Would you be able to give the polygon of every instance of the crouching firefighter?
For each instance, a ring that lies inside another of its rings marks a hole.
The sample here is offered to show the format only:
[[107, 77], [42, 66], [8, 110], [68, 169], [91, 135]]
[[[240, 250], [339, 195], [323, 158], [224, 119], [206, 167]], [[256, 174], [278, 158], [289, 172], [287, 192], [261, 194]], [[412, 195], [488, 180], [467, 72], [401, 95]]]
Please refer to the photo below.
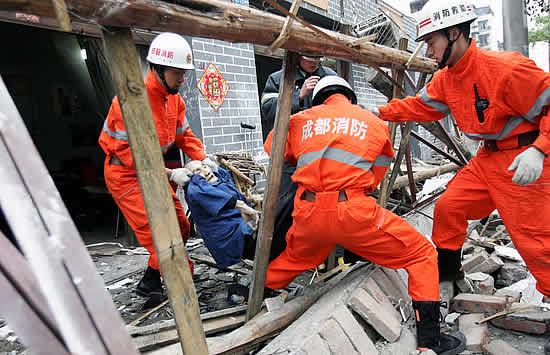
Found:
[[[289, 162], [296, 166], [296, 171], [292, 178], [298, 185], [295, 202], [293, 223], [286, 236], [287, 246], [281, 255], [269, 264], [266, 279], [266, 287], [272, 289], [283, 288], [304, 271], [315, 267], [324, 261], [337, 244], [370, 261], [389, 268], [405, 268], [409, 275], [408, 286], [416, 316], [418, 345], [419, 349], [431, 349], [439, 354], [457, 354], [464, 350], [465, 340], [461, 333], [446, 334], [440, 333], [439, 280], [437, 270], [437, 253], [431, 243], [403, 219], [378, 205], [375, 199], [367, 194], [374, 191], [386, 172], [394, 155], [387, 125], [371, 113], [356, 105], [357, 99], [353, 90], [343, 78], [336, 76], [328, 76], [321, 79], [314, 88], [312, 108], [291, 116], [284, 157]], [[273, 131], [264, 144], [266, 151], [270, 152]]]

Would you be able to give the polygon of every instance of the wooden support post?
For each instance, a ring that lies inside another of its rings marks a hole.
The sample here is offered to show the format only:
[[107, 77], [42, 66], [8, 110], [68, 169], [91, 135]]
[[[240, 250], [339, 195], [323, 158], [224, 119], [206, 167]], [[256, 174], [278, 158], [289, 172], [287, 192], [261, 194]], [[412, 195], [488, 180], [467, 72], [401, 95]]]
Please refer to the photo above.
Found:
[[[407, 170], [407, 174], [409, 181], [409, 187], [410, 191], [411, 201], [414, 204], [416, 201], [416, 185], [414, 180], [412, 164], [411, 157], [410, 149], [410, 145], [407, 145], [405, 155]], [[409, 135], [410, 137], [410, 132]]]
[[[402, 138], [406, 136], [407, 142], [405, 149], [405, 155], [407, 170], [407, 175], [409, 180], [409, 184], [411, 200], [413, 204], [416, 202], [416, 186], [413, 175], [411, 157], [409, 141], [412, 130], [414, 127], [413, 123], [408, 130], [409, 126], [403, 127], [403, 124], [401, 127]], [[417, 94], [424, 86], [426, 82], [427, 74], [421, 72], [421, 74], [416, 85], [413, 85]], [[407, 78], [409, 74], [405, 73], [405, 77]], [[388, 190], [392, 191], [392, 187], [390, 186]], [[395, 180], [393, 180], [390, 185], [392, 186]], [[400, 161], [398, 165], [396, 162], [396, 165], [400, 166]], [[392, 178], [395, 179], [392, 173]], [[420, 45], [417, 49], [418, 52]]]
[[409, 139], [412, 129], [414, 126], [414, 122], [406, 122], [404, 128], [401, 124], [401, 134], [402, 132], [401, 139], [398, 154], [395, 160], [389, 181], [387, 187], [387, 197], [392, 190], [393, 185], [395, 181], [401, 170], [400, 168], [402, 160], [405, 155], [406, 151], [409, 146]]
[[135, 46], [129, 29], [111, 29], [103, 32], [106, 54], [117, 92], [127, 132], [148, 219], [164, 280], [166, 284], [183, 350], [187, 354], [209, 354], [200, 318], [198, 302], [188, 261], [166, 175], [158, 138], [145, 86], [143, 81]]
[[264, 193], [263, 210], [257, 241], [254, 264], [252, 285], [249, 296], [249, 306], [247, 310], [247, 320], [251, 319], [260, 311], [262, 301], [268, 263], [272, 240], [280, 187], [280, 183], [290, 116], [293, 92], [298, 61], [298, 54], [291, 52], [287, 52], [283, 64], [283, 81], [279, 91], [279, 99], [276, 111], [276, 118], [274, 128], [274, 135], [269, 162], [268, 177], [268, 182]]
[[66, 5], [64, 0], [51, 0], [53, 4], [56, 16], [57, 21], [60, 29], [63, 31], [67, 32], [71, 32], [72, 31], [72, 27]]
[[[381, 207], [385, 207], [389, 196], [391, 192], [389, 188], [391, 178], [388, 174], [389, 170], [388, 171], [384, 177], [380, 186], [380, 194], [378, 200], [378, 202]], [[397, 98], [402, 97], [400, 94], [402, 90], [404, 78], [404, 70], [397, 70], [396, 76], [396, 80], [397, 85], [394, 86], [393, 93], [393, 98]], [[395, 140], [397, 125], [398, 124], [392, 121], [389, 125], [391, 143], [393, 148]], [[399, 42], [399, 50], [406, 50], [408, 45], [408, 40], [405, 38], [401, 38]], [[392, 170], [400, 169], [396, 162], [394, 165]]]

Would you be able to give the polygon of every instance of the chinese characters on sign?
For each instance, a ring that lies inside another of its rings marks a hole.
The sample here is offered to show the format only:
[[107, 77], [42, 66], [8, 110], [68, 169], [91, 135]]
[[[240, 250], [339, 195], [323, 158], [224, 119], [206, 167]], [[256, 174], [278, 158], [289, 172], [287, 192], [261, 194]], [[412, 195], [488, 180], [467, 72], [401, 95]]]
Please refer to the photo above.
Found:
[[197, 83], [197, 87], [202, 94], [214, 109], [216, 112], [222, 104], [227, 95], [229, 90], [229, 86], [227, 82], [221, 73], [216, 67], [213, 63], [210, 63], [203, 74], [200, 79]]
[[347, 134], [353, 137], [357, 137], [361, 140], [365, 139], [368, 125], [364, 122], [357, 119], [354, 119], [342, 117], [343, 118], [320, 118], [314, 121], [312, 120], [307, 120], [305, 124], [302, 128], [302, 141], [303, 141], [318, 135], [323, 135], [329, 132], [336, 134]]

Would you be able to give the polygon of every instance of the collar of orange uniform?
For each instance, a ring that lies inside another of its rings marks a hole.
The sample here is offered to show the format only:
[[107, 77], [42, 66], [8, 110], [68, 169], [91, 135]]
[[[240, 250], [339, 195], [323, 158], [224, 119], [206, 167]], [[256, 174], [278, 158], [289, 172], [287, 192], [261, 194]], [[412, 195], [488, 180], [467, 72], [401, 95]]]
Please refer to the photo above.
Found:
[[350, 101], [345, 95], [341, 94], [333, 94], [324, 101], [324, 104], [337, 104], [346, 103], [350, 104]]
[[452, 75], [460, 76], [468, 74], [470, 72], [470, 68], [474, 65], [475, 59], [479, 50], [474, 39], [471, 39], [471, 42], [467, 50], [463, 56], [453, 67], [447, 68], [448, 72], [454, 74]]
[[162, 97], [166, 97], [169, 95], [167, 91], [164, 87], [161, 82], [159, 82], [152, 71], [153, 70], [149, 70], [145, 80], [145, 85], [147, 89], [148, 92]]

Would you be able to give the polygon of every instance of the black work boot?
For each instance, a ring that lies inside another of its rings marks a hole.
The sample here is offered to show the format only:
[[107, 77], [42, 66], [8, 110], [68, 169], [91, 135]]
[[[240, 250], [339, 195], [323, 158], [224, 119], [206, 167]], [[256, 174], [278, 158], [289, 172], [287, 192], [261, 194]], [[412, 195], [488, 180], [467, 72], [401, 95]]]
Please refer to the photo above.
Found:
[[447, 333], [440, 333], [440, 315], [439, 311], [440, 305], [440, 301], [413, 301], [413, 307], [415, 311], [416, 319], [418, 350], [425, 351], [429, 349], [433, 350], [436, 354], [443, 355], [455, 355], [464, 351], [466, 342], [465, 336], [459, 332]]
[[163, 293], [161, 277], [160, 272], [148, 266], [143, 277], [137, 286], [136, 290], [136, 294], [137, 294], [143, 297], [150, 297], [152, 293], [156, 293], [161, 294]]
[[444, 249], [436, 248], [438, 256], [439, 281], [453, 281], [460, 280], [464, 279], [464, 272], [462, 268], [461, 261], [461, 249], [456, 250]]
[[544, 354], [546, 355], [550, 355], [550, 340], [548, 340], [544, 347]]

